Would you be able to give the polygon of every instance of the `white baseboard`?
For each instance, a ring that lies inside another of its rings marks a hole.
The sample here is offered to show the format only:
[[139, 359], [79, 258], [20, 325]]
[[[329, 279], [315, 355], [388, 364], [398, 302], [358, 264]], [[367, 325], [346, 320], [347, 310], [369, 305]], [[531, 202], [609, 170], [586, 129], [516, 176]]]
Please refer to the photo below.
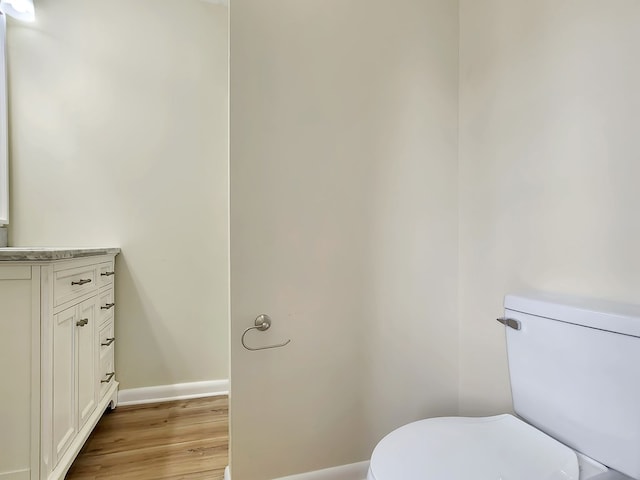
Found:
[[168, 385], [137, 388], [120, 390], [118, 394], [118, 405], [133, 405], [153, 403], [223, 395], [227, 395], [229, 391], [229, 380], [215, 380], [213, 381], [206, 381]]
[[[370, 462], [368, 461], [362, 462], [325, 469], [291, 476], [283, 477], [273, 480], [366, 480]], [[231, 476], [229, 470], [229, 466], [226, 466], [224, 473], [224, 480], [231, 480]]]
[[0, 473], [0, 480], [29, 480], [31, 477], [29, 468], [25, 470], [17, 471], [10, 472]]
[[325, 469], [281, 478], [275, 480], [365, 480], [367, 476], [369, 465], [369, 461], [362, 462]]
[[[325, 469], [291, 476], [283, 477], [273, 480], [366, 480], [370, 462], [368, 461], [362, 462]], [[226, 466], [224, 473], [224, 480], [231, 480], [229, 466]]]

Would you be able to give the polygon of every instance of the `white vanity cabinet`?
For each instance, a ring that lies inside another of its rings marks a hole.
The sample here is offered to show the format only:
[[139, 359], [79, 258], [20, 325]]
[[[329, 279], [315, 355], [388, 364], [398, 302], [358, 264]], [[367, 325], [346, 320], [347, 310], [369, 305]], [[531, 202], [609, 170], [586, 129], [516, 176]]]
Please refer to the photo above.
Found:
[[0, 480], [62, 480], [70, 466], [106, 408], [116, 406], [118, 384], [115, 377], [114, 360], [115, 337], [114, 324], [115, 301], [114, 296], [115, 258], [119, 249], [0, 249], [0, 352], [3, 368], [0, 384]]
[[96, 387], [96, 352], [98, 347], [95, 334], [97, 317], [96, 313], [97, 303], [94, 297], [54, 315], [52, 329], [51, 356], [52, 360], [51, 371], [53, 392], [52, 396], [53, 440], [54, 451], [53, 460], [55, 464], [61, 459], [77, 433], [84, 425], [95, 408], [98, 397], [98, 391]]

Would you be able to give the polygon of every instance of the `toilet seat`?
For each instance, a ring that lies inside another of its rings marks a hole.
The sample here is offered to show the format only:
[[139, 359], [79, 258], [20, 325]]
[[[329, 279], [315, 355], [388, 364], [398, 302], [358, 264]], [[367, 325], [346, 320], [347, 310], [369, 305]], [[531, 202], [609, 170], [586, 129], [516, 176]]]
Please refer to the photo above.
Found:
[[500, 415], [491, 417], [476, 418], [448, 417], [429, 419], [408, 424], [390, 433], [376, 446], [371, 459], [368, 480], [470, 480], [579, 480], [578, 460], [574, 451], [551, 437], [511, 415]]

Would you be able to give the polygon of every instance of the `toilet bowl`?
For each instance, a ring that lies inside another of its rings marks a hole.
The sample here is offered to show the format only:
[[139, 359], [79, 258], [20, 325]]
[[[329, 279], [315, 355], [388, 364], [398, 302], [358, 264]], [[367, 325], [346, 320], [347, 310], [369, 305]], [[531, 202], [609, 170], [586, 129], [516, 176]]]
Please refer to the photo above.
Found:
[[591, 480], [601, 479], [621, 480], [629, 478], [602, 465], [590, 458], [578, 453], [532, 426], [509, 414], [477, 418], [446, 417], [423, 420], [406, 425], [390, 433], [376, 446], [371, 459], [367, 480], [426, 480], [430, 479], [467, 480]]
[[433, 418], [408, 424], [390, 433], [379, 442], [372, 455], [367, 480], [640, 480], [640, 363], [640, 307], [571, 297], [534, 293], [505, 296], [505, 317], [498, 319], [505, 326], [510, 378], [515, 416], [508, 414], [480, 418], [452, 417]]

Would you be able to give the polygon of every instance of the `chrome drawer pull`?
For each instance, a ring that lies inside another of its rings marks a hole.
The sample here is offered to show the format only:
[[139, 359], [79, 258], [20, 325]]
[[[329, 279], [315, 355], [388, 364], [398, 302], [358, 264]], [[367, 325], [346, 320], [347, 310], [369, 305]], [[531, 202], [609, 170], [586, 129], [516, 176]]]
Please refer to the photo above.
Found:
[[106, 338], [107, 342], [105, 343], [101, 343], [102, 346], [109, 346], [114, 343], [115, 339], [116, 338]]
[[87, 319], [82, 319], [77, 322], [76, 321], [76, 326], [82, 327], [88, 324], [89, 320]]
[[77, 285], [81, 286], [92, 282], [92, 280], [90, 279], [82, 279], [78, 281], [72, 281], [71, 284], [72, 286]]
[[115, 305], [115, 303], [108, 303], [104, 306], [100, 306], [101, 310], [108, 310], [114, 307]]
[[109, 383], [114, 376], [115, 376], [115, 372], [112, 372], [108, 373], [106, 378], [105, 380], [101, 380], [101, 383]]
[[107, 277], [115, 275], [115, 271], [111, 271], [102, 273], [101, 272], [101, 276], [103, 276]]

